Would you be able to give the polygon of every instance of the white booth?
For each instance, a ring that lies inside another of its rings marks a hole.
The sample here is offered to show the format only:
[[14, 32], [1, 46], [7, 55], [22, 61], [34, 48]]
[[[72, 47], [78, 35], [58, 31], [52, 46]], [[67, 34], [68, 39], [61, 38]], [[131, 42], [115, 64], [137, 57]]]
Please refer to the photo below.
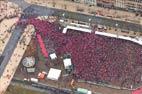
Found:
[[72, 65], [71, 61], [71, 58], [67, 58], [63, 60], [64, 65], [65, 69], [70, 69], [68, 68]]
[[57, 80], [56, 81], [60, 78], [61, 72], [61, 70], [52, 68], [51, 67], [47, 76], [47, 79], [53, 80]]
[[57, 57], [56, 53], [53, 53], [49, 55], [52, 60], [55, 60]]

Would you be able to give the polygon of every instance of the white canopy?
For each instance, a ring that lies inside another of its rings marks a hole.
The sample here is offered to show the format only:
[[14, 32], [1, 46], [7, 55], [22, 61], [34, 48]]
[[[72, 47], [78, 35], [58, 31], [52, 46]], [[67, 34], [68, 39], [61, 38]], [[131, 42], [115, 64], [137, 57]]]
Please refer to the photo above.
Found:
[[91, 90], [90, 92], [89, 90], [87, 94], [92, 94]]
[[69, 66], [71, 66], [72, 65], [71, 60], [70, 58], [67, 58], [63, 60], [64, 66], [66, 70]]
[[76, 26], [67, 25], [67, 27], [63, 29], [63, 32], [61, 33], [66, 33], [68, 29], [77, 30], [79, 31], [91, 33], [92, 31], [89, 27], [88, 29], [89, 26], [77, 24]]
[[57, 55], [55, 53], [51, 53], [53, 54], [50, 54], [50, 58], [53, 60], [57, 58]]
[[35, 64], [35, 58], [33, 57], [25, 57], [22, 62], [23, 66], [28, 67], [33, 67]]
[[56, 80], [56, 82], [59, 78], [61, 74], [61, 70], [52, 68], [51, 67], [47, 76], [48, 79], [52, 80]]
[[35, 72], [35, 68], [27, 68], [27, 72], [31, 73]]

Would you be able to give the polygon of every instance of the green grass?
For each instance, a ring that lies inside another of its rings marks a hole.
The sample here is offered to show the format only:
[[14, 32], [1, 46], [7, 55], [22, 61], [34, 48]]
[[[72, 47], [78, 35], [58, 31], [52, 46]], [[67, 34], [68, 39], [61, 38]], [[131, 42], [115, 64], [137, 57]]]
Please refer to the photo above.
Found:
[[47, 93], [43, 93], [35, 91], [34, 91], [27, 89], [20, 87], [22, 86], [16, 85], [17, 86], [10, 85], [7, 90], [5, 94], [45, 94]]

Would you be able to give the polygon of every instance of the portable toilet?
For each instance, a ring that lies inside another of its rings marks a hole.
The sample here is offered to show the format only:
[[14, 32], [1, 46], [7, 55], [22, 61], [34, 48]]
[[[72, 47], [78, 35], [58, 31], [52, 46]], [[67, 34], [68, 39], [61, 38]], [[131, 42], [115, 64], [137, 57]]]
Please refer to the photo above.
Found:
[[81, 88], [77, 88], [77, 92], [75, 93], [80, 94], [92, 94], [92, 92], [87, 90], [88, 89]]

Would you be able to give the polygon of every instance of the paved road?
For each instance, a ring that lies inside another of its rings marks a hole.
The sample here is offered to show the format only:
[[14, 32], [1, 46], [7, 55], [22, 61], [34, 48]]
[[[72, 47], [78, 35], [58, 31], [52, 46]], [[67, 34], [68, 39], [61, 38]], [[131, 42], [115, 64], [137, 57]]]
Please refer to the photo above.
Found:
[[17, 83], [22, 84], [26, 86], [30, 89], [35, 90], [31, 87], [37, 88], [39, 91], [46, 90], [44, 91], [48, 92], [48, 94], [71, 94], [71, 90], [65, 89], [60, 89], [53, 87], [43, 84], [39, 83], [27, 82], [15, 79], [12, 80], [13, 83]]
[[[5, 67], [7, 64], [13, 52], [20, 37], [21, 36], [24, 29], [18, 26], [15, 26], [17, 27], [13, 30], [12, 35], [10, 38], [10, 39], [5, 48], [4, 51], [1, 56], [5, 57], [1, 60], [0, 69], [0, 76], [1, 76], [5, 68]], [[37, 14], [38, 13], [39, 14], [41, 12], [37, 12], [41, 10], [35, 11], [36, 12], [34, 13], [34, 10], [32, 10], [32, 7], [28, 4], [22, 0], [8, 0], [15, 3], [17, 3], [20, 7], [21, 5], [21, 7], [24, 12], [25, 8], [26, 10], [27, 13], [27, 9], [26, 8], [29, 7], [30, 9], [30, 11], [28, 8], [28, 13], [30, 14], [32, 12], [35, 14]], [[46, 13], [43, 13], [47, 15], [52, 13], [52, 11], [48, 10], [44, 10], [42, 11]], [[37, 9], [39, 9], [38, 7]]]
[[[73, 18], [77, 20], [77, 19], [87, 22], [89, 22], [90, 17], [92, 20], [91, 22], [94, 23], [103, 25], [112, 27], [116, 27], [116, 22], [118, 24], [118, 28], [124, 29], [125, 30], [138, 31], [138, 33], [141, 29], [142, 31], [142, 25], [131, 23], [127, 23], [129, 22], [115, 20], [101, 17], [91, 16], [83, 14], [78, 14], [80, 13], [76, 14], [72, 12], [69, 13], [68, 11], [65, 15], [67, 16], [65, 17]], [[63, 12], [62, 10], [62, 12], [58, 12], [58, 15], [56, 12], [55, 15], [57, 15], [62, 16]]]
[[[5, 67], [7, 64], [13, 52], [20, 37], [21, 36], [24, 29], [18, 26], [16, 26], [16, 27], [13, 31], [9, 41], [6, 46], [4, 50], [4, 51], [1, 56], [5, 57], [3, 58], [1, 58], [0, 69], [0, 76], [1, 76], [5, 68]], [[28, 7], [29, 7], [29, 4], [28, 4], [22, 0], [11, 0], [9, 1], [14, 2], [21, 6], [21, 7], [23, 10]], [[50, 10], [48, 13], [46, 11], [46, 15], [49, 15], [47, 14], [52, 12]], [[28, 13], [31, 12], [33, 11], [28, 11]]]
[[[94, 23], [100, 24], [103, 25], [112, 27], [116, 27], [116, 22], [118, 25], [117, 27], [125, 30], [138, 31], [139, 33], [142, 29], [142, 25], [137, 24], [133, 23], [130, 23], [128, 22], [115, 20], [101, 17], [92, 16], [79, 13], [70, 12], [62, 10], [50, 8], [42, 6], [34, 5], [30, 5], [25, 2], [26, 1], [20, 0], [10, 0], [8, 1], [13, 1], [23, 8], [24, 8], [23, 11], [24, 9], [24, 13], [29, 14], [34, 13], [32, 14], [39, 15], [55, 15], [61, 17], [62, 17], [62, 14], [65, 13], [65, 18], [70, 18], [83, 21], [88, 22], [89, 22], [90, 17], [92, 19], [91, 22]], [[21, 1], [22, 3], [22, 4], [20, 3]]]
[[22, 28], [18, 26], [19, 27], [16, 27], [12, 33], [12, 36], [11, 36], [9, 41], [6, 46], [3, 53], [2, 52], [2, 56], [4, 56], [4, 58], [2, 62], [1, 61], [0, 70], [0, 76], [1, 76], [4, 70], [4, 69], [8, 62], [15, 48], [20, 36], [21, 36], [21, 35], [23, 31], [23, 29]]
[[29, 4], [23, 0], [7, 0], [9, 1], [17, 4], [21, 7], [22, 11], [28, 7], [29, 6], [31, 5]]
[[5, 47], [3, 54], [2, 52], [2, 56], [4, 56], [5, 57], [2, 62], [0, 66], [0, 76], [1, 76], [4, 70], [4, 69], [8, 62], [15, 48], [20, 36], [21, 36], [23, 30], [20, 28], [19, 27], [15, 28], [16, 29], [12, 32], [12, 36], [11, 36], [9, 41], [6, 46], [6, 49]]
[[[22, 33], [21, 32], [23, 31], [22, 28], [17, 27], [17, 28], [14, 29], [12, 33], [12, 36], [11, 36], [9, 41], [8, 44], [7, 44], [5, 49], [4, 50], [4, 51], [1, 56], [2, 56], [0, 59], [1, 59], [0, 62], [0, 76], [1, 76], [4, 70], [4, 69], [8, 62], [11, 56], [18, 41], [18, 39], [21, 35]], [[31, 6], [27, 3], [23, 1], [25, 0], [8, 0], [15, 3], [19, 5], [22, 9], [23, 10], [29, 6]]]

